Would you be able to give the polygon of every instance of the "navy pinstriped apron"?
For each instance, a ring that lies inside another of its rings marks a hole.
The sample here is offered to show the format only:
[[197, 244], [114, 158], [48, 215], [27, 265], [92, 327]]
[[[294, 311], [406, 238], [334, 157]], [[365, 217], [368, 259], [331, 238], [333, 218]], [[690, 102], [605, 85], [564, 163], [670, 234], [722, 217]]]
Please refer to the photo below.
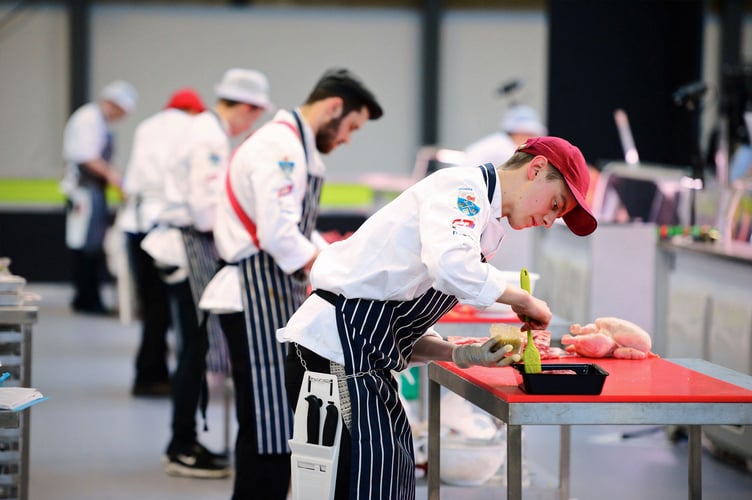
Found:
[[[199, 324], [206, 320], [208, 347], [206, 359], [207, 371], [215, 373], [230, 374], [229, 353], [217, 314], [205, 315], [197, 308], [200, 300], [209, 282], [217, 272], [219, 265], [219, 255], [215, 246], [212, 232], [201, 232], [191, 228], [181, 228], [187, 256], [189, 281], [194, 302], [196, 306]], [[208, 111], [216, 118], [219, 128], [225, 130], [220, 118], [213, 109]]]
[[[404, 371], [412, 355], [414, 345], [421, 336], [458, 302], [456, 298], [432, 288], [420, 296], [410, 301], [380, 301], [337, 297], [335, 302], [337, 325], [345, 360], [345, 370], [352, 409], [352, 459], [350, 473], [350, 499], [413, 499], [415, 495], [415, 467], [410, 425], [398, 394], [398, 384], [390, 371]], [[488, 190], [488, 198], [491, 203], [496, 183], [496, 173], [491, 163], [481, 166]]]
[[[281, 270], [271, 256], [262, 250], [258, 253], [238, 263], [241, 273], [246, 330], [248, 334], [255, 415], [256, 431], [259, 454], [278, 454], [289, 453], [288, 441], [292, 435], [293, 425], [293, 413], [287, 400], [284, 379], [284, 365], [287, 354], [287, 345], [276, 341], [276, 330], [283, 327], [307, 297], [308, 276], [301, 272], [288, 274]], [[324, 178], [308, 174], [306, 193], [303, 200], [301, 220], [298, 227], [301, 233], [310, 239], [318, 217], [320, 194]], [[297, 113], [293, 112], [302, 138], [303, 128]]]
[[[201, 232], [189, 227], [183, 227], [181, 231], [185, 247], [188, 264], [187, 269], [190, 286], [194, 303], [197, 306], [203, 293], [212, 277], [216, 274], [219, 263], [219, 257], [214, 242], [213, 234], [209, 232]], [[208, 341], [208, 348], [206, 360], [208, 372], [229, 374], [230, 370], [229, 361], [229, 356], [225, 339], [221, 329], [218, 316], [213, 314], [207, 316], [197, 308], [198, 323], [206, 322]]]

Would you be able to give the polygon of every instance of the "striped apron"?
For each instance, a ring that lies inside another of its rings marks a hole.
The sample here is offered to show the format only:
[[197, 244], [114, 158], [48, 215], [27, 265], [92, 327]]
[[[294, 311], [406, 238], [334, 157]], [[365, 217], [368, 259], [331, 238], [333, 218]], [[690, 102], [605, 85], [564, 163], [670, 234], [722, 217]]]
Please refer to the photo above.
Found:
[[[352, 458], [350, 472], [350, 499], [415, 499], [415, 467], [413, 446], [409, 421], [399, 398], [397, 381], [390, 372], [404, 370], [411, 358], [414, 345], [422, 335], [458, 302], [456, 298], [432, 288], [417, 298], [407, 301], [380, 301], [337, 296], [335, 303], [337, 325], [345, 361], [344, 365], [352, 411]], [[482, 165], [490, 203], [496, 186], [496, 172], [491, 164]]]
[[[199, 324], [206, 327], [208, 340], [208, 347], [206, 359], [207, 371], [215, 373], [230, 374], [229, 354], [225, 339], [217, 315], [203, 313], [199, 310], [198, 305], [209, 281], [213, 278], [220, 266], [220, 261], [212, 231], [201, 232], [189, 227], [181, 229], [185, 246], [188, 265], [188, 277], [195, 306], [197, 311]], [[224, 131], [224, 126], [221, 119], [214, 110], [209, 110], [217, 121], [217, 126]], [[206, 407], [206, 402], [202, 402], [202, 407]], [[208, 395], [204, 394], [202, 398], [206, 399]]]
[[[239, 262], [246, 330], [248, 335], [250, 352], [251, 372], [254, 402], [256, 431], [259, 454], [282, 454], [290, 452], [288, 443], [293, 431], [293, 413], [287, 400], [284, 381], [284, 366], [287, 353], [287, 345], [276, 341], [276, 330], [285, 326], [291, 316], [307, 297], [308, 276], [301, 272], [288, 274], [281, 270], [271, 256], [263, 250]], [[310, 239], [318, 217], [320, 194], [324, 178], [308, 174], [306, 193], [303, 200], [301, 220], [298, 227], [301, 233]], [[300, 121], [298, 126], [303, 137]]]
[[[213, 234], [209, 232], [201, 232], [189, 227], [182, 227], [181, 232], [186, 250], [188, 278], [194, 303], [197, 307], [201, 297], [208, 283], [216, 273], [219, 266], [219, 257], [214, 242]], [[225, 339], [221, 329], [218, 316], [213, 314], [206, 315], [197, 308], [197, 320], [201, 326], [205, 320], [208, 338], [207, 365], [207, 371], [215, 373], [230, 374], [229, 355]]]

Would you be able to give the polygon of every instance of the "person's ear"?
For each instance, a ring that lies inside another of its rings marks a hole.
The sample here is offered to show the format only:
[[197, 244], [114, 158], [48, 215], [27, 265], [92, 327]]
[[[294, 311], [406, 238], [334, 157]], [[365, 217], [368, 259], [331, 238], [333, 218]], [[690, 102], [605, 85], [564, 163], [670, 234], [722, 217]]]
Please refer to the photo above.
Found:
[[547, 165], [547, 160], [544, 156], [538, 155], [532, 159], [528, 165], [528, 179], [533, 180], [537, 175], [542, 174], [544, 170]]
[[328, 112], [329, 110], [329, 119], [335, 119], [340, 118], [343, 110], [344, 105], [343, 98], [335, 96], [330, 99], [329, 107]]

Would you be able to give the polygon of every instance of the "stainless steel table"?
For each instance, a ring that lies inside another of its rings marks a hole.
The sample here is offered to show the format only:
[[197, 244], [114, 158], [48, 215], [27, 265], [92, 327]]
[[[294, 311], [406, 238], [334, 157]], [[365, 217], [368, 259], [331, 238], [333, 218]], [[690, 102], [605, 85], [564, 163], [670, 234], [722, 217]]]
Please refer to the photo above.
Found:
[[475, 367], [464, 370], [449, 362], [430, 363], [428, 367], [429, 434], [428, 481], [428, 499], [440, 499], [440, 388], [446, 387], [507, 424], [507, 499], [514, 500], [522, 499], [521, 437], [523, 425], [559, 425], [561, 429], [559, 497], [563, 500], [569, 498], [570, 450], [570, 425], [687, 425], [689, 437], [688, 493], [689, 499], [700, 499], [702, 494], [701, 473], [701, 426], [708, 424], [752, 424], [752, 377], [700, 359], [652, 359], [637, 361], [607, 359], [587, 360], [580, 358], [578, 362], [596, 362], [610, 373], [600, 396], [561, 396], [527, 395], [517, 385], [518, 373], [512, 368], [489, 368]]

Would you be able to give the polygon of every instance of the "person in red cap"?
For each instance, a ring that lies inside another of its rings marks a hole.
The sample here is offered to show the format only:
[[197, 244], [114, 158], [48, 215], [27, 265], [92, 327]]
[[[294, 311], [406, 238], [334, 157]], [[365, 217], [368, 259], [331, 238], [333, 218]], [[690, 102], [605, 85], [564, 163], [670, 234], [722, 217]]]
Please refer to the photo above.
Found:
[[191, 116], [201, 112], [205, 109], [202, 99], [196, 91], [190, 88], [181, 88], [171, 95], [164, 109], [142, 121], [135, 130], [129, 161], [124, 176], [123, 189], [127, 198], [117, 218], [118, 227], [125, 233], [127, 253], [142, 325], [141, 340], [135, 360], [135, 376], [132, 388], [133, 396], [168, 396], [170, 392], [170, 378], [168, 370], [168, 350], [167, 337], [171, 322], [166, 285], [163, 281], [152, 257], [141, 248], [141, 243], [151, 229], [156, 225], [158, 216], [164, 207], [164, 184], [165, 172], [177, 140], [182, 137], [190, 122]]
[[513, 346], [496, 349], [495, 338], [483, 344], [456, 345], [444, 339], [431, 327], [459, 302], [483, 309], [497, 302], [510, 305], [523, 324], [521, 329], [546, 329], [553, 315], [546, 303], [505, 280], [501, 271], [488, 263], [500, 248], [504, 230], [500, 220], [505, 217], [513, 230], [539, 226], [549, 228], [561, 217], [573, 233], [583, 236], [592, 233], [598, 225], [585, 201], [589, 183], [588, 167], [579, 149], [560, 137], [536, 137], [522, 144], [505, 164], [444, 168], [419, 181], [370, 217], [353, 235], [322, 250], [312, 267], [310, 281], [313, 292], [277, 334], [278, 341], [291, 343], [286, 362], [286, 382], [289, 402], [297, 402], [305, 370], [337, 375], [343, 418], [335, 498], [375, 498], [412, 499], [415, 495], [414, 459], [411, 429], [391, 371], [402, 371], [412, 362], [453, 361], [460, 367], [509, 365], [512, 356], [504, 356]]
[[232, 153], [232, 138], [249, 132], [265, 113], [275, 108], [270, 98], [270, 85], [266, 74], [256, 70], [243, 68], [230, 68], [224, 72], [220, 81], [214, 87], [215, 100], [212, 106], [192, 119], [189, 129], [185, 132], [172, 152], [171, 164], [165, 175], [165, 207], [159, 215], [159, 226], [151, 231], [141, 246], [160, 262], [174, 265], [187, 279], [169, 286], [168, 292], [180, 346], [175, 372], [172, 378], [172, 401], [171, 435], [162, 458], [165, 473], [173, 476], [210, 479], [227, 477], [233, 472], [227, 453], [214, 453], [199, 441], [198, 414], [203, 418], [205, 432], [208, 395], [207, 372], [226, 376], [230, 371], [230, 360], [224, 333], [217, 316], [211, 316], [198, 309], [199, 299], [220, 263], [213, 235], [218, 203], [225, 189], [225, 176]]

